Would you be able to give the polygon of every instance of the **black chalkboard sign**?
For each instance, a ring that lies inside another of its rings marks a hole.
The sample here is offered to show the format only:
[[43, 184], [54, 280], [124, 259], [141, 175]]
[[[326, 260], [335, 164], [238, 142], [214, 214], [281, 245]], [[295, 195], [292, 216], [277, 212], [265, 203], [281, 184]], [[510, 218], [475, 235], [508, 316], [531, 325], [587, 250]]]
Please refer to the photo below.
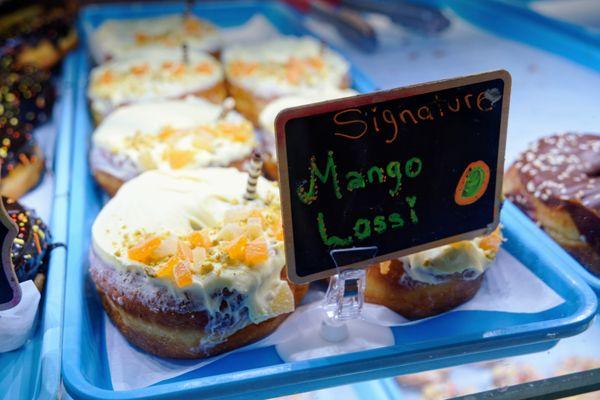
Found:
[[491, 232], [498, 225], [506, 130], [510, 91], [510, 75], [505, 70], [362, 95], [282, 110], [276, 120], [277, 142], [288, 274], [293, 281], [301, 283], [328, 276], [348, 268], [355, 268]]
[[2, 253], [0, 258], [2, 265], [0, 269], [0, 311], [12, 308], [19, 303], [21, 296], [21, 290], [14, 269], [11, 256], [11, 249], [13, 241], [18, 231], [17, 227], [6, 211], [2, 199], [0, 199], [0, 240]]

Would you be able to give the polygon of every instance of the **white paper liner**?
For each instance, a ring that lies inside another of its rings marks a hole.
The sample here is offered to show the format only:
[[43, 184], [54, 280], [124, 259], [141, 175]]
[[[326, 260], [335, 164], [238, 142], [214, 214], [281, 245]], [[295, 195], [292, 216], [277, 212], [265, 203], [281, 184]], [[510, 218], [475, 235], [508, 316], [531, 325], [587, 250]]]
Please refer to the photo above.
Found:
[[[322, 293], [310, 291], [309, 297], [313, 302], [299, 308], [270, 336], [256, 343], [236, 350], [241, 351], [276, 345], [278, 353], [285, 362], [339, 354], [385, 346], [393, 345], [393, 337], [389, 327], [421, 323], [425, 320], [410, 321], [382, 306], [366, 304], [363, 310], [363, 320], [354, 322], [350, 324], [351, 338], [339, 343], [324, 342], [319, 335], [319, 329], [322, 316], [318, 299], [322, 298]], [[564, 300], [526, 267], [507, 252], [501, 249], [495, 262], [486, 273], [482, 288], [473, 299], [452, 311], [469, 310], [506, 312], [513, 313], [537, 313], [559, 306]], [[223, 356], [218, 356], [207, 360], [193, 361], [181, 361], [155, 357], [130, 345], [105, 315], [105, 333], [107, 354], [112, 383], [114, 390], [127, 390], [146, 387], [164, 380], [170, 379], [205, 366]], [[492, 336], [494, 332], [482, 332], [482, 336]]]
[[31, 280], [20, 283], [22, 294], [21, 301], [14, 307], [8, 310], [0, 311], [0, 353], [11, 351], [21, 347], [27, 340], [32, 331], [35, 324], [38, 307], [41, 296], [37, 288]]

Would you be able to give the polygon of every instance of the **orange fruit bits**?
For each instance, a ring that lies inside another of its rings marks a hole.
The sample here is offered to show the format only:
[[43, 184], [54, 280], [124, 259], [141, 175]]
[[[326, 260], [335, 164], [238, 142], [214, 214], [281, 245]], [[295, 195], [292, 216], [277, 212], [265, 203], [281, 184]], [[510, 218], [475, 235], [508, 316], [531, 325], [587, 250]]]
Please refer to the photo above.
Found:
[[151, 237], [138, 244], [133, 246], [128, 249], [128, 257], [132, 260], [137, 261], [143, 263], [148, 263], [152, 258], [153, 253], [160, 245], [162, 241], [160, 237]]

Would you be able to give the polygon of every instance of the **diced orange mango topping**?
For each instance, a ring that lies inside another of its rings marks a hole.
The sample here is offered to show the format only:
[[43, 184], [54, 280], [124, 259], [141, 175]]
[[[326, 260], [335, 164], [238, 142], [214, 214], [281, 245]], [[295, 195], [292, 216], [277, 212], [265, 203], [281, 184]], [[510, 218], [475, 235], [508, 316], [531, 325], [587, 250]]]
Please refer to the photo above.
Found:
[[250, 75], [258, 68], [258, 64], [254, 62], [246, 62], [237, 60], [230, 63], [230, 71], [233, 76], [241, 76]]
[[174, 169], [179, 169], [190, 163], [194, 157], [194, 152], [186, 150], [179, 150], [171, 148], [164, 153], [166, 153], [165, 157], [169, 163], [170, 167]]
[[138, 65], [135, 65], [131, 67], [131, 72], [135, 75], [142, 75], [148, 72], [149, 71], [149, 67], [148, 64], [142, 64]]
[[128, 257], [133, 260], [139, 262], [146, 263], [151, 260], [153, 251], [159, 247], [161, 243], [161, 239], [158, 237], [152, 237], [128, 249]]
[[267, 260], [268, 256], [268, 247], [264, 237], [260, 237], [255, 239], [248, 243], [245, 247], [244, 256], [244, 260], [247, 265], [251, 266], [255, 266], [260, 264]]
[[293, 84], [298, 84], [304, 71], [304, 67], [302, 63], [297, 58], [293, 57], [288, 60], [286, 67], [286, 79]]
[[319, 69], [323, 67], [324, 65], [322, 58], [318, 57], [311, 57], [306, 59], [306, 63], [312, 67], [316, 69]]
[[179, 241], [177, 245], [177, 255], [180, 259], [188, 261], [193, 261], [193, 259], [192, 252], [190, 247], [186, 242], [180, 241]]
[[183, 26], [186, 31], [190, 33], [199, 33], [201, 29], [201, 25], [200, 21], [197, 20], [192, 18], [186, 18], [183, 23]]
[[173, 268], [173, 277], [178, 287], [182, 287], [187, 286], [192, 284], [192, 275], [190, 271], [187, 266], [182, 262], [178, 262]]
[[169, 126], [166, 126], [162, 128], [158, 135], [159, 138], [163, 140], [167, 139], [176, 133], [176, 131], [173, 127]]
[[202, 247], [207, 248], [211, 247], [212, 243], [209, 233], [208, 229], [202, 229], [204, 230], [196, 231], [192, 232], [187, 238], [193, 247]]
[[171, 73], [175, 76], [181, 76], [184, 72], [185, 74], [185, 65], [181, 63], [179, 63], [175, 65], [175, 66], [171, 71]]
[[233, 260], [240, 261], [244, 261], [245, 257], [245, 251], [247, 243], [247, 239], [245, 235], [241, 235], [235, 239], [225, 246], [225, 250], [229, 257]]
[[173, 271], [174, 267], [181, 261], [176, 257], [171, 257], [168, 261], [159, 268], [156, 274], [157, 278], [166, 278], [171, 279], [173, 275]]
[[136, 32], [135, 35], [135, 41], [139, 44], [145, 43], [146, 42], [150, 40], [150, 36], [144, 33], [140, 32]]
[[489, 250], [497, 251], [497, 250], [502, 242], [502, 238], [500, 234], [499, 235], [496, 231], [491, 234], [483, 238], [480, 242], [480, 248], [486, 251]]
[[100, 75], [99, 80], [102, 84], [107, 84], [111, 83], [114, 79], [114, 75], [110, 70], [106, 70]]
[[280, 224], [279, 226], [272, 229], [272, 233], [275, 239], [280, 241], [284, 239], [283, 227]]
[[213, 69], [213, 67], [210, 63], [206, 62], [202, 62], [202, 63], [197, 64], [194, 69], [197, 73], [205, 74], [209, 74], [212, 73]]

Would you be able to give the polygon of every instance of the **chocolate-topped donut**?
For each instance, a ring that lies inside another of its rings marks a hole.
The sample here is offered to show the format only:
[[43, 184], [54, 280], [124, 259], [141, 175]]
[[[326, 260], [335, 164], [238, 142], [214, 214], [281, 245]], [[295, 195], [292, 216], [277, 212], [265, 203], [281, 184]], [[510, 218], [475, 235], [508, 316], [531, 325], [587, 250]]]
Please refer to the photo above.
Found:
[[[27, 67], [21, 72], [11, 72], [2, 68], [0, 82], [0, 194], [17, 199], [38, 184], [44, 165], [43, 156], [32, 135], [32, 130], [34, 126], [48, 117], [49, 109], [54, 99], [54, 94], [49, 82], [42, 81], [49, 78], [45, 72], [34, 71], [33, 67]], [[26, 75], [26, 70], [33, 73]]]
[[16, 69], [13, 56], [3, 54], [0, 58], [0, 127], [8, 124], [12, 126], [23, 124], [24, 130], [30, 130], [39, 124], [48, 120], [54, 103], [56, 94], [51, 81], [51, 73], [32, 66], [26, 66]]
[[543, 138], [532, 144], [517, 160], [510, 168], [505, 178], [504, 187], [505, 195], [532, 218], [542, 226], [544, 230], [593, 273], [600, 276], [600, 134], [587, 134], [565, 133]]
[[74, 27], [74, 23], [76, 7], [74, 1], [49, 0], [37, 1], [27, 0], [9, 1], [0, 3], [0, 54], [14, 53], [18, 66], [33, 65], [43, 68], [53, 68], [66, 53], [76, 45], [77, 39]]
[[5, 208], [9, 215], [16, 224], [18, 228], [18, 232], [11, 249], [11, 255], [17, 277], [20, 282], [36, 278], [36, 275], [44, 272], [44, 258], [48, 250], [51, 237], [47, 227], [44, 223], [33, 210], [26, 208], [16, 201], [5, 197], [1, 197]]

